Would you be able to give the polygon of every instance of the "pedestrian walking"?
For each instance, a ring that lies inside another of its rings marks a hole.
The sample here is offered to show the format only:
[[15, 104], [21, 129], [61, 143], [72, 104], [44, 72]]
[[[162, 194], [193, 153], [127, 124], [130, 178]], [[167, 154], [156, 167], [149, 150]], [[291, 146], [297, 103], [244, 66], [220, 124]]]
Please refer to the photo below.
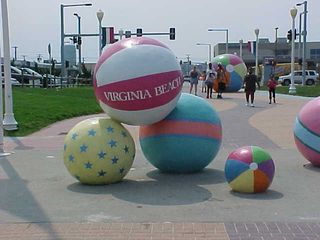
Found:
[[253, 73], [253, 69], [251, 68], [249, 68], [248, 74], [245, 76], [244, 81], [244, 85], [246, 100], [246, 106], [249, 106], [249, 96], [251, 101], [250, 107], [254, 107], [254, 96], [257, 84], [260, 89], [260, 84], [259, 84], [257, 76], [254, 74]]
[[273, 74], [271, 74], [269, 79], [267, 85], [269, 92], [269, 104], [271, 104], [272, 100], [273, 97], [273, 102], [276, 103], [275, 97], [275, 93], [277, 84], [277, 81], [275, 79]]
[[190, 76], [190, 94], [192, 93], [193, 87], [194, 86], [195, 91], [195, 95], [197, 95], [197, 87], [198, 83], [199, 73], [196, 66], [194, 66], [192, 70], [191, 70], [189, 74]]
[[218, 93], [217, 97], [218, 99], [222, 99], [222, 93], [225, 91], [227, 82], [227, 78], [225, 70], [222, 65], [222, 64], [219, 63], [217, 69], [217, 75], [216, 79], [218, 86]]
[[215, 80], [216, 75], [215, 72], [211, 71], [209, 71], [206, 77], [205, 83], [207, 87], [207, 98], [212, 98], [213, 86], [213, 84]]
[[205, 92], [206, 94], [206, 83], [205, 85], [206, 76], [206, 74], [207, 76], [206, 71], [203, 71], [200, 75], [199, 79], [201, 82], [201, 88], [202, 88], [201, 92]]

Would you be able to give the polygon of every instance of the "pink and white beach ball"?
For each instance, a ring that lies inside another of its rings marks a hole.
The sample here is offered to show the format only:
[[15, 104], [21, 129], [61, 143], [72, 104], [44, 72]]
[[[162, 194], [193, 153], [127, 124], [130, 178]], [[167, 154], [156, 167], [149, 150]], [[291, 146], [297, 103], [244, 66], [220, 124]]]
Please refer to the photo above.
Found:
[[101, 107], [111, 118], [127, 124], [136, 125], [148, 125], [159, 121], [163, 119], [175, 108], [180, 96], [183, 84], [183, 77], [181, 69], [176, 57], [168, 47], [156, 40], [144, 37], [136, 37], [124, 39], [111, 45], [104, 50], [95, 67], [93, 80], [95, 93]]

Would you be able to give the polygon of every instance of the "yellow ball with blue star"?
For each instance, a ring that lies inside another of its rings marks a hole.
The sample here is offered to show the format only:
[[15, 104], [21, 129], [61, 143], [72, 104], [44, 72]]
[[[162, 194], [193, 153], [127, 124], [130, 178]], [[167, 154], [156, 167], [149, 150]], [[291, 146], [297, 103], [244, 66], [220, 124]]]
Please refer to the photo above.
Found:
[[70, 130], [65, 139], [64, 144], [64, 163], [70, 174], [83, 184], [96, 185], [100, 185], [113, 183], [121, 181], [126, 175], [132, 166], [135, 154], [135, 146], [134, 141], [128, 130], [119, 123], [109, 118], [98, 117], [85, 120], [77, 124]]

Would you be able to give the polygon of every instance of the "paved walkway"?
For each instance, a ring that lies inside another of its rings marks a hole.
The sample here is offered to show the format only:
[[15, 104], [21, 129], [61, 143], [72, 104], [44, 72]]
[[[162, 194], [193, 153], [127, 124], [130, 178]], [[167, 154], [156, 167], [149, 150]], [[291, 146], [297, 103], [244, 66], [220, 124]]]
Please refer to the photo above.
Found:
[[[62, 160], [62, 148], [65, 135], [77, 122], [93, 116], [86, 116], [59, 122], [27, 137], [5, 139], [5, 150], [14, 154], [0, 158], [0, 239], [140, 239], [182, 240], [209, 239], [261, 239], [320, 239], [320, 220], [319, 195], [320, 170], [307, 163], [296, 149], [292, 134], [294, 120], [300, 109], [309, 99], [300, 97], [278, 96], [278, 103], [269, 105], [266, 93], [257, 92], [255, 108], [244, 106], [244, 93], [226, 93], [223, 100], [213, 99], [208, 100], [219, 113], [223, 126], [223, 141], [221, 149], [215, 160], [201, 173], [174, 175], [160, 173], [145, 160], [138, 143], [138, 126], [126, 126], [136, 141], [137, 152], [133, 167], [123, 182], [106, 186], [85, 186], [78, 183], [67, 173]], [[257, 145], [266, 149], [271, 153], [276, 165], [276, 174], [272, 184], [266, 193], [258, 194], [240, 194], [231, 191], [224, 177], [224, 164], [228, 153], [237, 147], [246, 145]], [[187, 83], [183, 91], [188, 92]]]

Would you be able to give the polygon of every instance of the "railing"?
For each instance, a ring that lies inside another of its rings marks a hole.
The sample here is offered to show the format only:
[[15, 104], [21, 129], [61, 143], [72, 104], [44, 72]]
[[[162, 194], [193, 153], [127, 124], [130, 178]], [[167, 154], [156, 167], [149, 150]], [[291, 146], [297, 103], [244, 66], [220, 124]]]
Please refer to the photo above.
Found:
[[62, 77], [44, 75], [42, 79], [37, 78], [35, 77], [31, 79], [29, 79], [29, 83], [24, 83], [24, 81], [21, 82], [21, 84], [15, 86], [25, 87], [29, 87], [54, 88], [74, 87], [81, 86], [92, 86], [92, 79], [75, 77], [71, 77], [61, 78]]

